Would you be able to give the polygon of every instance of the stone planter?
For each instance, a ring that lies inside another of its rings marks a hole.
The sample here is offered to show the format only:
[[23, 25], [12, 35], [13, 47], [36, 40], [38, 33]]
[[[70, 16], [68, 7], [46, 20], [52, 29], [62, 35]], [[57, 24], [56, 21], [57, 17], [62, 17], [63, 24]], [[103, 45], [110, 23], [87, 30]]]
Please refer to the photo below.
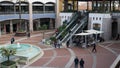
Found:
[[[3, 62], [1, 63], [1, 67], [0, 68], [16, 68], [17, 67], [16, 62], [12, 61], [10, 62], [14, 62], [12, 64], [8, 65], [3, 64]], [[7, 63], [7, 62], [6, 61], [6, 63]]]
[[26, 36], [26, 32], [17, 32], [16, 31], [15, 36]]

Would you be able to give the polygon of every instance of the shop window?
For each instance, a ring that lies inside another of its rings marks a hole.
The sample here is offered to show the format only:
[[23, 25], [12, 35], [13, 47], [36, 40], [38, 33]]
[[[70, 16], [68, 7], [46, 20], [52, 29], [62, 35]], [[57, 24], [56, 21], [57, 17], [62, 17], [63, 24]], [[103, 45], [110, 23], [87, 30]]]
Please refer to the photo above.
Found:
[[101, 26], [100, 28], [100, 24], [95, 23], [97, 24], [93, 24], [93, 29], [98, 30], [100, 30]]
[[93, 16], [93, 21], [95, 19]]
[[101, 17], [98, 19], [101, 20]]
[[96, 20], [98, 20], [98, 17], [96, 17]]

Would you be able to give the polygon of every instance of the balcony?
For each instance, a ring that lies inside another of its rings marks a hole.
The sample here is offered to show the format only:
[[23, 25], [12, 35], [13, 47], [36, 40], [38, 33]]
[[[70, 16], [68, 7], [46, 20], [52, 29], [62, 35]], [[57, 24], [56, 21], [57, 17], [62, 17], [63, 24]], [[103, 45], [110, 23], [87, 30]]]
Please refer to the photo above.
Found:
[[[4, 12], [5, 13], [4, 15], [3, 12], [0, 12], [0, 14], [1, 14], [3, 15], [0, 15], [0, 21], [8, 20], [15, 19], [19, 19], [19, 13], [9, 12], [10, 13]], [[34, 13], [33, 14], [33, 19], [44, 18], [55, 18], [56, 14], [55, 16], [55, 12], [46, 12], [44, 13], [36, 13], [38, 14]], [[21, 19], [24, 19], [29, 20], [29, 14], [27, 13], [22, 13], [21, 15]]]

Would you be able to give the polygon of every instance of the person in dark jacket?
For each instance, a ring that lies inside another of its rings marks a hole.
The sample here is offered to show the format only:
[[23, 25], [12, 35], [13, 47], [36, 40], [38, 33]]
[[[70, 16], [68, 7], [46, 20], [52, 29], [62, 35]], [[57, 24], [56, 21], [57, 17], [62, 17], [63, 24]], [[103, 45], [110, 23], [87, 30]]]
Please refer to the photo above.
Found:
[[70, 44], [69, 39], [66, 44], [68, 49], [69, 46], [69, 42]]
[[84, 68], [84, 61], [82, 57], [79, 63], [80, 63], [80, 68]]
[[75, 66], [75, 68], [79, 68], [78, 67], [79, 60], [77, 56], [74, 60]]
[[96, 44], [94, 40], [93, 45], [92, 53], [93, 52], [97, 52], [96, 48]]
[[13, 44], [15, 40], [13, 36], [11, 39], [11, 44]]

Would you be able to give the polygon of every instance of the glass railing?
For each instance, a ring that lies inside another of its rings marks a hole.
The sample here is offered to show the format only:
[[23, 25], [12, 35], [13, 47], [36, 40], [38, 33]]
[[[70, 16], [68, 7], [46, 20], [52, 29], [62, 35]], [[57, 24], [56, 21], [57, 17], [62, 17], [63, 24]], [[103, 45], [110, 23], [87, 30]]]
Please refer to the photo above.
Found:
[[87, 24], [87, 16], [86, 16], [82, 19], [81, 20], [81, 21], [73, 27], [71, 33], [66, 34], [66, 36], [60, 41], [65, 42], [67, 42], [71, 37], [72, 39], [72, 36], [79, 30], [80, 31], [84, 30], [83, 29]]
[[72, 21], [69, 25], [70, 26], [66, 26], [68, 27], [63, 31], [62, 32], [64, 33], [61, 33], [60, 37], [59, 37], [61, 41], [66, 38], [66, 37], [70, 35], [70, 32], [73, 30], [74, 26], [75, 28], [78, 20], [78, 19], [81, 15], [80, 16], [79, 12], [77, 12], [75, 17], [74, 17]]
[[73, 14], [73, 15], [71, 19], [68, 23], [69, 23], [63, 31], [59, 33], [56, 37], [57, 39], [61, 37], [62, 35], [62, 39], [69, 31], [69, 30], [78, 16], [78, 14], [77, 13]]
[[[10, 11], [11, 12], [6, 11], [2, 11], [1, 10], [0, 15], [13, 14], [19, 14], [21, 12], [17, 11], [16, 12], [12, 11], [14, 12]], [[48, 13], [55, 13], [55, 11], [33, 11], [33, 14], [37, 14]], [[22, 11], [21, 14], [29, 14], [29, 11]]]

